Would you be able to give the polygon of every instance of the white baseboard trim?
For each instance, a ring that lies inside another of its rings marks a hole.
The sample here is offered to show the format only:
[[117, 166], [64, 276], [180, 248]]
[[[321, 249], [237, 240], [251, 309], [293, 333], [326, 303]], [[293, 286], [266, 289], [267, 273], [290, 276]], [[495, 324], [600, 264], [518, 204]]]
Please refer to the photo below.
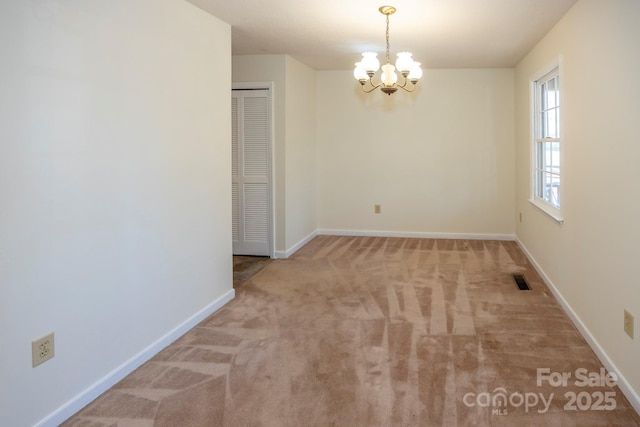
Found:
[[571, 306], [551, 280], [546, 274], [522, 242], [516, 236], [516, 241], [543, 280], [549, 288], [565, 312], [583, 337], [607, 370], [616, 373], [618, 377], [617, 385], [636, 411], [640, 414], [640, 396], [633, 388], [628, 381], [620, 372], [614, 363], [583, 322]]
[[233, 288], [192, 316], [133, 357], [112, 371], [58, 409], [37, 423], [34, 427], [56, 427], [69, 418], [136, 369], [209, 316], [218, 310], [235, 297], [235, 290]]
[[514, 241], [517, 237], [513, 234], [479, 234], [457, 233], [410, 232], [375, 230], [358, 230], [336, 229], [318, 229], [307, 236], [286, 251], [274, 251], [274, 258], [279, 259], [286, 259], [292, 255], [315, 237], [319, 235], [351, 236], [376, 237], [422, 238], [455, 239], [480, 240], [493, 240]]
[[296, 252], [314, 238], [318, 235], [317, 229], [305, 237], [297, 243], [290, 248], [285, 251], [275, 251], [274, 258], [280, 259], [284, 259], [288, 258]]
[[317, 232], [318, 235], [356, 236], [373, 237], [388, 237], [411, 238], [425, 238], [448, 239], [484, 240], [497, 240], [514, 241], [516, 238], [514, 234], [487, 234], [453, 233], [425, 232], [386, 231], [380, 230], [356, 230], [334, 229], [319, 229]]

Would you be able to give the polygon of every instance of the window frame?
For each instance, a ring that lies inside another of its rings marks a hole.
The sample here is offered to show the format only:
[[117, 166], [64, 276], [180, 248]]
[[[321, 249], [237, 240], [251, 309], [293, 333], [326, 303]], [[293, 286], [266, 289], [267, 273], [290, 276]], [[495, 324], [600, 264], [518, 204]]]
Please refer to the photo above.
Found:
[[[564, 191], [565, 187], [564, 176], [564, 131], [563, 120], [564, 116], [563, 87], [564, 83], [562, 72], [562, 58], [561, 56], [533, 76], [530, 80], [530, 157], [531, 161], [530, 168], [530, 192], [529, 201], [536, 207], [562, 225], [564, 221], [563, 208], [566, 202]], [[544, 142], [558, 143], [559, 167], [558, 178], [559, 184], [559, 206], [555, 206], [539, 195], [540, 181], [539, 171], [543, 168], [539, 166], [542, 155], [539, 155], [539, 146]], [[559, 131], [556, 137], [548, 138], [543, 137], [541, 130], [541, 86], [557, 77], [558, 86], [558, 118], [557, 123]]]

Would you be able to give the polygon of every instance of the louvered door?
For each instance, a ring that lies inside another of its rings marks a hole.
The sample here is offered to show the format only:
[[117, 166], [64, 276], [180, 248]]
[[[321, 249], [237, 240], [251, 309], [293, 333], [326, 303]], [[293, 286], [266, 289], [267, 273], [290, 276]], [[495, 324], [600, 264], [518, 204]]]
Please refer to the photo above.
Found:
[[271, 155], [270, 144], [269, 103], [268, 90], [233, 90], [232, 95], [232, 181], [233, 211], [233, 254], [238, 255], [255, 255], [270, 256], [270, 159]]

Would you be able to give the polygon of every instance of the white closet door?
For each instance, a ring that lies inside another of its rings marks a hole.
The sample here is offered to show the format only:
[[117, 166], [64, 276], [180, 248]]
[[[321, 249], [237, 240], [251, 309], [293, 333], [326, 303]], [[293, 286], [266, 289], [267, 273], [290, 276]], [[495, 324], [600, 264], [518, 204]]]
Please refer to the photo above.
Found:
[[232, 95], [232, 158], [233, 254], [238, 255], [256, 255], [269, 256], [271, 236], [270, 229], [270, 160], [271, 154], [269, 108], [269, 97], [268, 90], [233, 90]]

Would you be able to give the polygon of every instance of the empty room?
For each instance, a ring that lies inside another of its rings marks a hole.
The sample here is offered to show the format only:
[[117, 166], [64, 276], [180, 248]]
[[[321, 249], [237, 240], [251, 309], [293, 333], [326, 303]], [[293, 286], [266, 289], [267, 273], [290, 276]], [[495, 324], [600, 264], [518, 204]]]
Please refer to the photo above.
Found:
[[640, 83], [640, 2], [631, 0], [398, 0], [393, 2], [166, 0], [2, 0], [0, 14], [0, 425], [9, 427], [294, 426], [640, 426], [640, 342], [635, 333], [640, 313], [640, 285], [635, 280], [640, 211]]

